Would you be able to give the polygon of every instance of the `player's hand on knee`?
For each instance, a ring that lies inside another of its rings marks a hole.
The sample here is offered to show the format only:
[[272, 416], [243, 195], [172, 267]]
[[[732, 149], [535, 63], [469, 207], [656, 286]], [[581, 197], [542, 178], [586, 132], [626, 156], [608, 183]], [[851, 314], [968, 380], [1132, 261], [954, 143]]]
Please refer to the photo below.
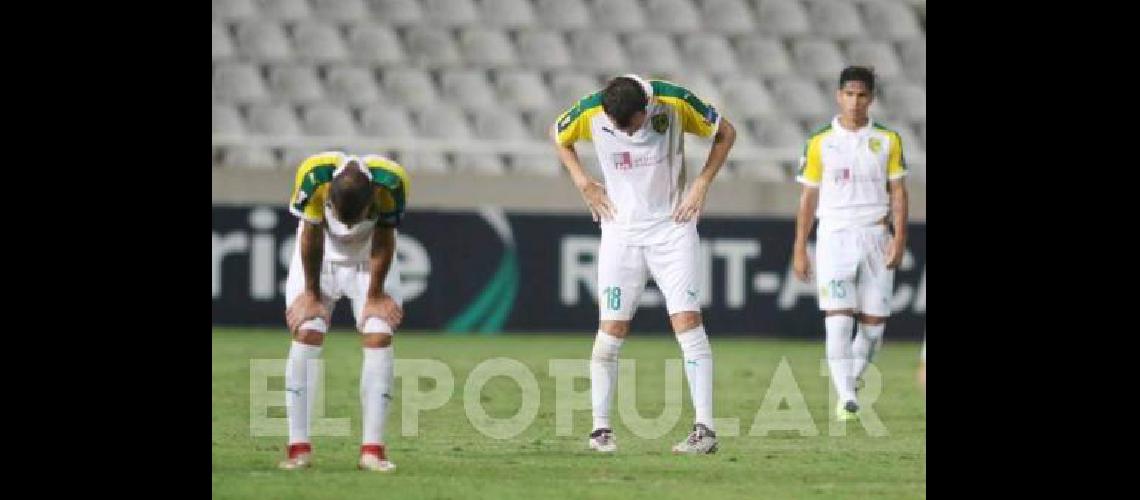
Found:
[[299, 295], [287, 309], [286, 314], [287, 325], [291, 333], [296, 333], [300, 326], [306, 321], [317, 318], [324, 318], [327, 324], [329, 315], [326, 307], [317, 294], [306, 291]]
[[605, 220], [612, 220], [616, 210], [608, 196], [603, 185], [596, 181], [590, 181], [585, 187], [581, 189], [581, 193], [590, 211], [594, 221]]
[[811, 278], [811, 269], [810, 260], [808, 257], [806, 249], [797, 249], [794, 251], [793, 262], [794, 273], [798, 279], [804, 282], [809, 282]]
[[362, 320], [362, 324], [370, 317], [376, 317], [381, 319], [388, 323], [393, 330], [397, 329], [402, 321], [403, 315], [403, 308], [389, 295], [385, 293], [377, 297], [371, 297], [367, 299], [361, 316]]

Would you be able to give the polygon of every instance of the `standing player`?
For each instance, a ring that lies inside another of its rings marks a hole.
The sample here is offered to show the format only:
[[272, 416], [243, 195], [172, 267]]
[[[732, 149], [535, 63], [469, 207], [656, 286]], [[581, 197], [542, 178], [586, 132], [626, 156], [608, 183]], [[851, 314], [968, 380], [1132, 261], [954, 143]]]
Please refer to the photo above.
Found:
[[308, 157], [298, 168], [289, 210], [300, 218], [297, 242], [289, 269], [286, 287], [287, 320], [293, 339], [285, 371], [286, 403], [289, 431], [288, 458], [279, 464], [281, 469], [297, 469], [311, 466], [310, 417], [316, 373], [308, 373], [307, 362], [319, 357], [333, 307], [338, 299], [347, 296], [351, 301], [357, 327], [363, 335], [363, 361], [360, 386], [363, 420], [363, 440], [358, 467], [367, 471], [389, 471], [396, 466], [388, 461], [382, 438], [393, 375], [392, 333], [402, 319], [399, 276], [395, 257], [396, 228], [402, 217], [409, 186], [407, 174], [401, 166], [381, 156], [356, 157], [337, 152], [325, 152]]
[[[793, 260], [796, 277], [806, 282], [812, 275], [806, 240], [817, 215], [819, 219], [815, 257], [819, 307], [825, 312], [826, 352], [832, 379], [839, 397], [837, 415], [840, 420], [854, 419], [858, 410], [854, 381], [860, 377], [881, 343], [885, 320], [889, 317], [894, 271], [903, 258], [906, 243], [907, 193], [903, 179], [907, 172], [899, 134], [871, 120], [868, 113], [873, 97], [875, 81], [871, 69], [850, 66], [841, 72], [836, 97], [841, 112], [829, 124], [815, 131], [807, 141], [797, 180], [803, 185], [797, 218]], [[852, 342], [852, 331], [858, 318], [858, 330]], [[893, 237], [887, 226], [889, 220], [893, 231]]]
[[[724, 162], [735, 138], [735, 128], [709, 105], [683, 87], [660, 80], [647, 81], [633, 74], [612, 79], [603, 90], [586, 96], [559, 117], [552, 131], [559, 155], [597, 223], [600, 219], [602, 236], [598, 252], [598, 271], [600, 323], [593, 349], [590, 370], [594, 429], [588, 442], [591, 449], [603, 452], [617, 451], [608, 413], [617, 379], [618, 355], [649, 273], [665, 296], [668, 313], [685, 361], [686, 375], [695, 411], [695, 423], [689, 437], [672, 448], [677, 453], [715, 453], [717, 445], [713, 424], [712, 397], [713, 359], [700, 314], [699, 243], [696, 225], [709, 185]], [[683, 131], [715, 140], [705, 165], [686, 192]], [[579, 140], [592, 141], [604, 175], [604, 185], [586, 175], [573, 146]]]

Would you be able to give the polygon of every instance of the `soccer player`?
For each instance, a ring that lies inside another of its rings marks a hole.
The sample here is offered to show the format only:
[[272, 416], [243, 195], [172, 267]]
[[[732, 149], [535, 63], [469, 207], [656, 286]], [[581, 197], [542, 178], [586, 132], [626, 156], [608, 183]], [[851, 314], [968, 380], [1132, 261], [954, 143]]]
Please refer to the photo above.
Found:
[[344, 295], [350, 299], [357, 327], [362, 334], [363, 354], [360, 389], [363, 418], [363, 440], [358, 468], [371, 471], [388, 471], [396, 467], [386, 457], [383, 434], [393, 375], [392, 335], [403, 316], [401, 291], [395, 254], [396, 232], [404, 211], [410, 181], [403, 167], [378, 155], [358, 157], [338, 152], [324, 152], [306, 158], [297, 170], [289, 210], [301, 219], [286, 284], [287, 322], [293, 337], [285, 372], [286, 404], [289, 433], [288, 457], [278, 465], [287, 470], [311, 467], [310, 416], [317, 373], [306, 363], [319, 357], [335, 303]]
[[[696, 420], [689, 437], [672, 448], [675, 453], [714, 453], [717, 447], [712, 408], [713, 354], [700, 316], [699, 241], [696, 225], [711, 181], [724, 163], [735, 139], [735, 128], [712, 107], [681, 86], [661, 80], [647, 81], [634, 74], [613, 78], [603, 90], [584, 97], [558, 117], [552, 131], [559, 155], [595, 220], [601, 223], [601, 239], [597, 255], [600, 319], [590, 363], [593, 427], [588, 442], [589, 449], [605, 452], [617, 451], [610, 420], [610, 405], [617, 380], [618, 356], [648, 276], [652, 276], [664, 295], [671, 324], [682, 350]], [[686, 179], [683, 132], [713, 138], [714, 143], [701, 172], [691, 182]], [[604, 175], [605, 185], [591, 178], [582, 167], [573, 144], [581, 140], [592, 141]]]
[[[839, 397], [837, 416], [841, 421], [854, 419], [859, 408], [855, 392], [855, 381], [860, 378], [882, 341], [885, 321], [889, 316], [894, 272], [904, 256], [907, 232], [907, 193], [904, 180], [907, 171], [899, 134], [872, 120], [868, 113], [873, 97], [875, 78], [871, 69], [852, 66], [841, 71], [836, 97], [841, 112], [831, 122], [812, 133], [805, 147], [797, 180], [803, 185], [797, 217], [793, 263], [798, 278], [808, 283], [812, 273], [807, 247], [807, 239], [815, 218], [819, 219], [815, 257], [815, 282], [817, 286], [819, 307], [825, 312], [826, 352], [832, 379]], [[851, 334], [857, 320], [858, 328], [853, 341]]]

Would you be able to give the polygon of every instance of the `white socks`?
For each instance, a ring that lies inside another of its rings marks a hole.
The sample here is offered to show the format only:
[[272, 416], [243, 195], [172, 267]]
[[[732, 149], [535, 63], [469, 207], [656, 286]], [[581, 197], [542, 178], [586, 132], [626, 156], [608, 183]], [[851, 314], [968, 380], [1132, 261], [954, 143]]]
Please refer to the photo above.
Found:
[[855, 379], [861, 377], [869, 363], [873, 361], [875, 355], [882, 343], [882, 341], [885, 324], [870, 325], [861, 323], [858, 326], [857, 333], [852, 345], [852, 352], [853, 356], [851, 376]]
[[618, 354], [623, 342], [622, 338], [615, 337], [599, 329], [593, 348], [590, 365], [592, 410], [595, 430], [601, 428], [611, 428], [609, 417], [609, 412], [618, 375]]
[[312, 393], [317, 387], [317, 378], [319, 374], [315, 364], [309, 370], [308, 361], [319, 358], [322, 348], [318, 346], [307, 345], [294, 340], [290, 348], [285, 371], [286, 404], [289, 433], [289, 444], [309, 443], [309, 418], [312, 408], [314, 398]]
[[383, 443], [383, 435], [388, 405], [391, 400], [391, 391], [393, 376], [393, 348], [389, 346], [381, 348], [363, 348], [363, 360], [360, 384], [360, 394], [363, 416], [363, 436], [362, 445], [377, 445]]
[[854, 389], [854, 379], [851, 375], [851, 342], [852, 330], [855, 322], [853, 317], [844, 315], [825, 316], [826, 339], [825, 348], [831, 377], [841, 404], [856, 399]]
[[713, 397], [713, 361], [711, 348], [703, 325], [702, 325], [676, 335], [682, 350], [686, 375], [695, 412], [695, 423], [702, 423], [711, 430], [714, 430], [712, 405]]

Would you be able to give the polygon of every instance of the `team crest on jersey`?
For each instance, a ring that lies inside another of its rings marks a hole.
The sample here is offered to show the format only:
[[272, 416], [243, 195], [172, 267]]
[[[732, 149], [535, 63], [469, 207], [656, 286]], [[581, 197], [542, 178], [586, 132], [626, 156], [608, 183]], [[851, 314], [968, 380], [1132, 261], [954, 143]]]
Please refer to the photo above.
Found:
[[880, 153], [882, 144], [879, 138], [873, 137], [869, 139], [869, 148], [871, 152], [876, 153]]
[[667, 115], [663, 113], [654, 115], [651, 119], [651, 123], [653, 128], [655, 132], [663, 134], [668, 129], [669, 123], [669, 119]]

